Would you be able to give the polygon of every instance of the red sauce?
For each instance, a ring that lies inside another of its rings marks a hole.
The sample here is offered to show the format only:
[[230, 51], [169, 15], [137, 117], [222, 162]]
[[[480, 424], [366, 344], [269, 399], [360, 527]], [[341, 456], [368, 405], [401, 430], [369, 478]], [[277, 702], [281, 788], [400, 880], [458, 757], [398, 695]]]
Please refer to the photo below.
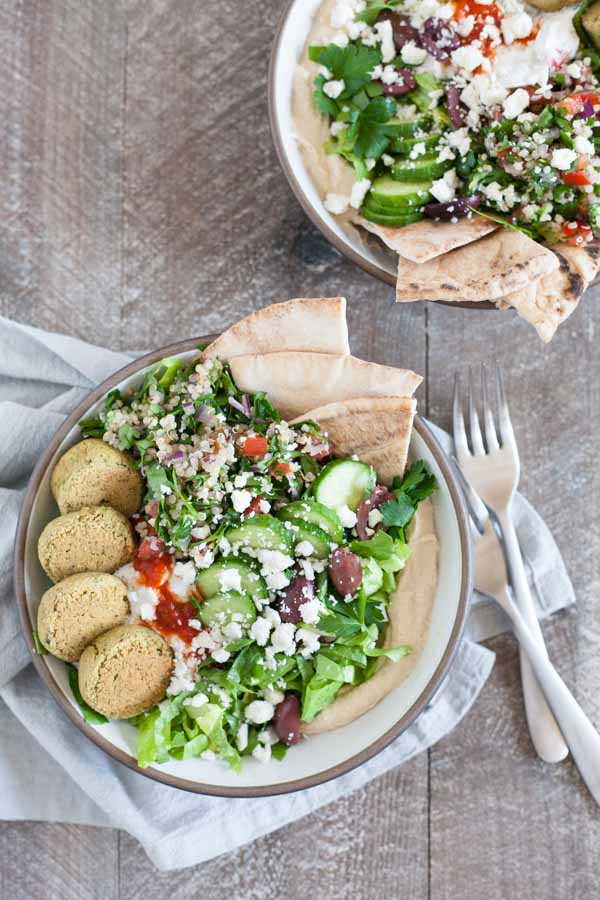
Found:
[[189, 621], [197, 618], [198, 613], [196, 607], [190, 602], [182, 602], [175, 598], [165, 585], [160, 590], [160, 599], [156, 609], [155, 619], [152, 624], [155, 629], [165, 636], [176, 636], [189, 645], [198, 634], [197, 628], [191, 627]]
[[460, 21], [470, 16], [474, 16], [475, 22], [473, 28], [467, 36], [459, 36], [463, 45], [470, 44], [476, 40], [480, 41], [479, 49], [483, 55], [492, 58], [496, 52], [490, 37], [480, 37], [481, 33], [487, 24], [492, 24], [499, 28], [504, 15], [501, 9], [494, 3], [485, 4], [479, 3], [475, 0], [454, 0], [454, 19]]
[[189, 621], [197, 618], [197, 608], [190, 602], [181, 600], [170, 591], [167, 583], [173, 566], [173, 558], [165, 549], [161, 541], [155, 537], [145, 538], [139, 548], [133, 563], [134, 567], [139, 574], [144, 585], [153, 588], [159, 596], [154, 619], [151, 623], [142, 623], [166, 637], [177, 636], [186, 644], [190, 644], [199, 631], [189, 625]]
[[531, 33], [527, 37], [518, 39], [514, 42], [521, 45], [526, 45], [535, 40], [540, 30], [541, 22], [534, 23]]

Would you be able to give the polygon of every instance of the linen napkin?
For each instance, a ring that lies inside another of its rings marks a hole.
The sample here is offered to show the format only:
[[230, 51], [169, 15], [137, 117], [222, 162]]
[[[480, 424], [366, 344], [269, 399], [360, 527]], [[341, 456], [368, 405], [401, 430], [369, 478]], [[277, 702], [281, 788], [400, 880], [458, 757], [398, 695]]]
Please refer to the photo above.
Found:
[[[193, 865], [229, 851], [276, 829], [360, 787], [440, 740], [460, 722], [478, 695], [493, 666], [494, 654], [475, 642], [507, 630], [507, 622], [495, 608], [475, 596], [467, 639], [463, 641], [444, 685], [416, 723], [374, 759], [335, 781], [284, 797], [241, 800], [192, 795], [155, 783], [111, 760], [74, 728], [52, 699], [30, 664], [30, 656], [21, 635], [12, 584], [13, 542], [22, 495], [36, 460], [68, 413], [99, 382], [134, 358], [134, 354], [115, 353], [67, 336], [48, 333], [0, 318], [0, 497], [0, 807], [0, 818], [57, 821], [124, 828], [139, 840], [158, 869], [167, 870]], [[516, 524], [540, 618], [574, 602], [573, 590], [558, 550], [544, 522], [521, 496], [515, 503]], [[450, 449], [449, 437], [435, 428], [438, 438]]]

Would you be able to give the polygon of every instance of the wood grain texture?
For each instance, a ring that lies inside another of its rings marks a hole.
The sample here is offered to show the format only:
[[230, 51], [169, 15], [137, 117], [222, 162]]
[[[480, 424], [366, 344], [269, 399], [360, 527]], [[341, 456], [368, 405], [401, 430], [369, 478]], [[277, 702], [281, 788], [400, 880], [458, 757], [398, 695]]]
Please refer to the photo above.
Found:
[[[600, 895], [600, 876], [594, 851], [600, 832], [600, 816], [570, 761], [555, 767], [536, 759], [524, 722], [516, 645], [504, 636], [491, 643], [499, 662], [476, 707], [454, 733], [431, 750], [431, 897], [499, 900], [506, 897], [559, 898], [590, 898]], [[598, 573], [593, 561], [598, 549], [597, 518], [598, 475], [592, 457], [598, 437], [598, 362], [594, 360], [594, 327], [598, 319], [598, 288], [593, 289], [550, 346], [542, 349], [533, 339], [528, 326], [513, 316], [430, 307], [429, 383], [430, 415], [448, 427], [453, 370], [466, 371], [496, 358], [505, 371], [510, 407], [521, 453], [523, 491], [542, 514], [558, 541], [577, 593], [578, 611], [559, 615], [543, 627], [551, 657], [596, 725], [600, 726], [598, 647], [600, 616], [597, 603]]]
[[[277, 298], [347, 294], [353, 352], [378, 362], [412, 367], [428, 376], [419, 402], [432, 418], [447, 425], [453, 370], [497, 356], [510, 374], [508, 387], [523, 459], [525, 490], [554, 531], [576, 585], [580, 610], [556, 618], [545, 627], [551, 654], [583, 704], [600, 725], [598, 662], [600, 638], [597, 511], [600, 501], [595, 451], [600, 422], [599, 366], [594, 350], [594, 329], [600, 322], [596, 298], [590, 295], [548, 348], [542, 348], [532, 330], [512, 315], [393, 303], [393, 293], [342, 258], [307, 221], [281, 175], [269, 138], [265, 84], [268, 48], [281, 5], [277, 0], [4, 0], [0, 7], [0, 311], [15, 318], [119, 348], [141, 348], [218, 329]], [[356, 793], [246, 847], [191, 870], [161, 876], [132, 837], [107, 830], [27, 823], [0, 825], [0, 900], [95, 898], [245, 898], [431, 900], [528, 897], [532, 900], [587, 900], [600, 895], [600, 875], [595, 860], [600, 820], [571, 765], [545, 766], [534, 757], [524, 724], [515, 645], [507, 636], [492, 642], [499, 662], [479, 702], [461, 726], [434, 749]]]

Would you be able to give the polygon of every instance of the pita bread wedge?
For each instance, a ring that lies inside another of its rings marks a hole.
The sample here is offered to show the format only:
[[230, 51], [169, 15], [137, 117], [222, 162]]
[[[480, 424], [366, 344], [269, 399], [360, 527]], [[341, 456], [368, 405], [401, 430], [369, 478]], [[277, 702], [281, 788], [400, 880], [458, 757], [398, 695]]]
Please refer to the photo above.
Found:
[[396, 293], [398, 302], [425, 299], [433, 300], [481, 302], [488, 299], [493, 301], [523, 288], [531, 282], [557, 269], [558, 261], [554, 253], [517, 231], [503, 228], [477, 241], [421, 265], [417, 265], [400, 257]]
[[203, 352], [203, 359], [210, 359], [216, 357], [228, 361], [238, 356], [250, 353], [265, 353], [288, 350], [346, 354], [350, 352], [346, 319], [346, 298], [330, 298], [294, 299], [284, 302], [270, 305], [251, 314], [230, 327]]
[[[389, 623], [385, 638], [385, 646], [389, 648], [406, 644], [416, 647], [421, 647], [430, 625], [430, 608], [422, 602], [424, 595], [434, 597], [438, 578], [439, 547], [434, 527], [433, 504], [429, 498], [421, 504], [415, 517], [409, 539], [411, 555], [404, 569], [400, 574], [396, 590], [391, 597], [388, 609]], [[311, 722], [303, 725], [303, 732], [309, 736], [333, 730], [345, 726], [364, 714], [404, 681], [418, 660], [418, 653], [394, 662], [383, 658], [371, 679], [353, 688], [342, 690], [332, 704], [328, 706]]]
[[475, 241], [497, 230], [499, 226], [487, 219], [476, 215], [469, 219], [465, 217], [454, 224], [450, 222], [435, 222], [431, 220], [424, 220], [398, 228], [392, 228], [375, 224], [361, 217], [356, 220], [363, 228], [381, 239], [385, 245], [404, 258], [418, 264], [422, 264]]
[[395, 475], [402, 476], [405, 468], [416, 407], [416, 402], [413, 398], [390, 397], [367, 397], [332, 403], [309, 411], [290, 424], [298, 424], [306, 419], [316, 421], [328, 435], [335, 456], [350, 456], [356, 453], [360, 459], [374, 466], [382, 483], [390, 485]]
[[544, 342], [549, 342], [558, 328], [575, 310], [583, 293], [596, 276], [600, 267], [600, 243], [593, 242], [582, 246], [565, 245], [555, 252], [559, 263], [558, 271], [543, 277], [523, 290], [511, 294], [502, 299], [514, 308], [520, 316], [533, 325]]
[[268, 397], [286, 419], [296, 417], [311, 409], [337, 401], [356, 398], [397, 396], [410, 397], [422, 381], [422, 377], [413, 372], [368, 362], [347, 355], [288, 351], [274, 353], [245, 355], [234, 358], [230, 364], [233, 377], [239, 387], [248, 392], [266, 391]]

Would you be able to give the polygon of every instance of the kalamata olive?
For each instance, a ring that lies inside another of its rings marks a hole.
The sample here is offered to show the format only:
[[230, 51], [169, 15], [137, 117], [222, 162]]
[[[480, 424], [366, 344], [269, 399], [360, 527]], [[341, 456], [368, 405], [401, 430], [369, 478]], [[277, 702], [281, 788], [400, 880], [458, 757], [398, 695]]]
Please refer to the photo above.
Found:
[[480, 205], [481, 199], [479, 195], [470, 195], [472, 196], [456, 198], [446, 203], [433, 202], [426, 204], [424, 208], [425, 215], [433, 219], [438, 219], [444, 221], [450, 221], [455, 218], [462, 218], [470, 214], [472, 208], [476, 208]]
[[[360, 505], [357, 511], [357, 521], [356, 528], [358, 537], [362, 540], [368, 539], [372, 534], [374, 530], [378, 530], [381, 526], [381, 523], [377, 523], [372, 529], [368, 524], [368, 518], [370, 512], [387, 502], [396, 499], [386, 486], [378, 485], [367, 500], [363, 501]], [[366, 531], [370, 528], [370, 534]]]
[[460, 39], [450, 24], [439, 18], [433, 17], [425, 22], [423, 31], [420, 35], [421, 46], [427, 50], [432, 56], [440, 61], [449, 61], [451, 52], [460, 46]]
[[300, 608], [303, 604], [314, 598], [314, 581], [309, 581], [305, 576], [298, 574], [286, 589], [283, 597], [279, 600], [278, 611], [282, 622], [298, 623], [301, 619]]
[[397, 70], [399, 79], [396, 83], [388, 85], [389, 84], [382, 84], [384, 94], [391, 96], [400, 96], [413, 90], [416, 86], [416, 80], [412, 72], [406, 68]]
[[334, 551], [329, 558], [328, 568], [329, 576], [338, 593], [345, 597], [354, 595], [362, 583], [362, 569], [359, 557], [350, 551], [344, 548], [339, 548]]
[[390, 10], [383, 10], [378, 17], [378, 21], [390, 20], [392, 24], [394, 44], [396, 49], [399, 50], [407, 43], [412, 41], [419, 47], [419, 33], [416, 28], [410, 25], [408, 20], [395, 13]]
[[290, 746], [298, 743], [301, 738], [300, 721], [300, 703], [298, 697], [294, 694], [288, 693], [285, 697], [275, 708], [273, 719], [273, 726], [280, 741]]
[[456, 128], [461, 128], [465, 123], [465, 114], [460, 102], [460, 95], [458, 87], [455, 85], [449, 85], [446, 92], [448, 112], [451, 120], [452, 125]]

